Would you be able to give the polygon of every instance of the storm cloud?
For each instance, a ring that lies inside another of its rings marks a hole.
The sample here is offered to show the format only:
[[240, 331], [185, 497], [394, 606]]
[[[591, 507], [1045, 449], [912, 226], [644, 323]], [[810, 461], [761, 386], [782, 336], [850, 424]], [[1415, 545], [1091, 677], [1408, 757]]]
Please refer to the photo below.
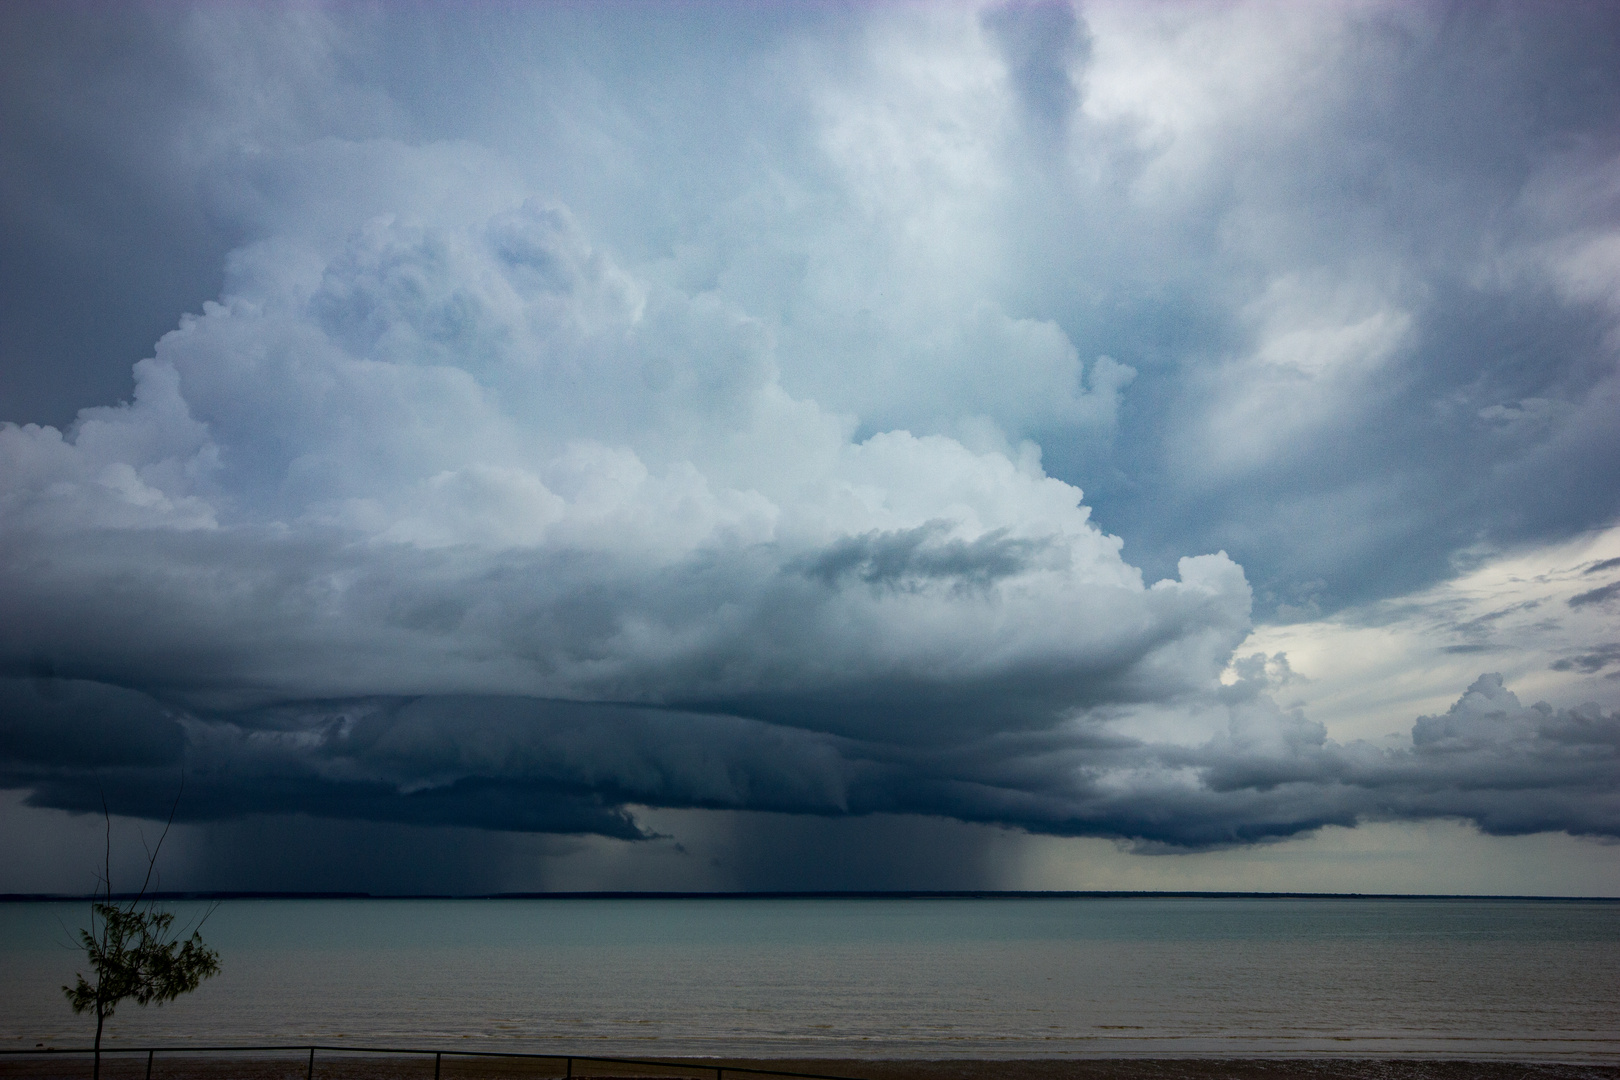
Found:
[[[1340, 741], [1282, 698], [1276, 663], [1235, 657], [1256, 619], [1287, 621], [1432, 585], [1487, 548], [1576, 534], [1620, 513], [1620, 404], [1615, 18], [1596, 6], [1549, 13], [1431, 6], [1139, 8], [1043, 4], [772, 11], [605, 6], [518, 11], [166, 8], [118, 12], [169, 57], [165, 74], [124, 55], [143, 93], [122, 104], [87, 70], [87, 98], [126, 113], [150, 138], [113, 142], [83, 102], [36, 90], [88, 64], [72, 14], [29, 8], [4, 17], [43, 49], [6, 83], [6, 111], [120, 160], [148, 220], [106, 244], [148, 244], [158, 265], [185, 262], [153, 238], [169, 221], [207, 266], [123, 297], [142, 309], [185, 294], [119, 403], [102, 394], [113, 335], [94, 301], [56, 293], [54, 338], [29, 314], [24, 337], [99, 353], [61, 366], [71, 423], [32, 381], [0, 436], [0, 782], [42, 807], [163, 817], [183, 772], [186, 821], [291, 815], [646, 840], [643, 807], [844, 816], [912, 813], [1170, 851], [1247, 844], [1368, 820], [1463, 818], [1492, 834], [1620, 835], [1620, 714], [1601, 705], [1525, 705], [1491, 674], [1395, 742]], [[1594, 640], [1549, 670], [1594, 675], [1612, 662], [1614, 645]], [[63, 170], [48, 139], [7, 136], [7, 159]], [[1617, 586], [1591, 579], [1559, 609], [1570, 619], [1611, 602]], [[113, 213], [119, 195], [81, 191], [77, 210]], [[1454, 632], [1484, 641], [1494, 626], [1482, 616]]]

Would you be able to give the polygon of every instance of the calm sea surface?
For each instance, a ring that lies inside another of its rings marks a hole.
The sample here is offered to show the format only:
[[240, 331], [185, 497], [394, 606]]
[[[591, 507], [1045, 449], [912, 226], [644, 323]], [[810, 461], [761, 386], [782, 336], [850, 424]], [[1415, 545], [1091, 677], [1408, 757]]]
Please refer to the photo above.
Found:
[[[232, 901], [217, 907], [204, 934], [222, 955], [223, 973], [189, 997], [159, 1008], [122, 1007], [109, 1027], [111, 1045], [283, 1042], [468, 1047], [466, 1040], [497, 1040], [513, 1049], [632, 1056], [702, 1055], [928, 1057], [946, 1056], [1403, 1054], [1620, 1061], [1620, 904], [1575, 902], [1223, 899]], [[92, 1025], [70, 1012], [58, 988], [83, 966], [69, 942], [85, 904], [0, 904], [0, 1046], [87, 1045]], [[199, 909], [175, 904], [182, 920]]]

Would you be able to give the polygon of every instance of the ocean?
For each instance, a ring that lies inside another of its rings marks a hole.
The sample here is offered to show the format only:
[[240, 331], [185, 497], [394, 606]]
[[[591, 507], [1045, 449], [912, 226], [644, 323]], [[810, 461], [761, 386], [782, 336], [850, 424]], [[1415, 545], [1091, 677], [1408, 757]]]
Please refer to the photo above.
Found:
[[[221, 953], [223, 972], [190, 996], [157, 1008], [123, 1004], [108, 1027], [107, 1046], [299, 1043], [497, 1048], [596, 1055], [923, 1058], [943, 1057], [1381, 1055], [1620, 1062], [1620, 903], [1516, 900], [1281, 898], [774, 898], [766, 899], [244, 900], [222, 902], [207, 919], [203, 936]], [[88, 908], [84, 903], [3, 903], [0, 911], [0, 1047], [87, 1046], [94, 1023], [71, 1013], [59, 988], [84, 966], [71, 941]], [[206, 909], [184, 903], [170, 905], [184, 922]]]

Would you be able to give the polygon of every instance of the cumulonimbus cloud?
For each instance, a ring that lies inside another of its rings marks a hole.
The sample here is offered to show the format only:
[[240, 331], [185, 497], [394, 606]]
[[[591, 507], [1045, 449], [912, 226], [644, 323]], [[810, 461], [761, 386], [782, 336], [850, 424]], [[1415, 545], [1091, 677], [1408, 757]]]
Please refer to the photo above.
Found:
[[856, 439], [854, 421], [783, 390], [767, 331], [733, 306], [626, 272], [558, 206], [533, 200], [470, 222], [376, 218], [330, 252], [281, 237], [239, 252], [227, 293], [167, 336], [137, 368], [133, 402], [83, 411], [72, 429], [0, 426], [0, 702], [8, 734], [0, 778], [44, 806], [160, 813], [183, 766], [194, 818], [276, 812], [637, 838], [633, 806], [759, 809], [834, 815], [902, 811], [1184, 848], [1250, 842], [1371, 816], [1464, 816], [1495, 832], [1617, 833], [1617, 715], [1524, 707], [1485, 677], [1445, 717], [1419, 719], [1408, 749], [1334, 744], [1317, 724], [1277, 707], [1255, 678], [1222, 687], [1219, 677], [1248, 628], [1250, 595], [1242, 570], [1222, 553], [1182, 558], [1177, 578], [1149, 584], [1093, 522], [1077, 488], [1045, 475], [1033, 445], [1007, 454], [898, 430]]

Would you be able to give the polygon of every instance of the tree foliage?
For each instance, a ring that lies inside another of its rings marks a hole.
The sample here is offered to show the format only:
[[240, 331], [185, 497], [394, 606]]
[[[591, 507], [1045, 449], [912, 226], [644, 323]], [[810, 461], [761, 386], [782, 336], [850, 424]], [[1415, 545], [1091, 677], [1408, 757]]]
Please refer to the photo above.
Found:
[[219, 972], [218, 953], [205, 945], [198, 930], [182, 942], [172, 935], [173, 913], [96, 902], [91, 906], [99, 929], [81, 929], [80, 940], [96, 978], [94, 984], [79, 973], [75, 987], [62, 987], [75, 1013], [95, 1010], [101, 1017], [111, 1016], [117, 1004], [128, 998], [143, 1006], [172, 1000], [197, 988], [201, 981]]

